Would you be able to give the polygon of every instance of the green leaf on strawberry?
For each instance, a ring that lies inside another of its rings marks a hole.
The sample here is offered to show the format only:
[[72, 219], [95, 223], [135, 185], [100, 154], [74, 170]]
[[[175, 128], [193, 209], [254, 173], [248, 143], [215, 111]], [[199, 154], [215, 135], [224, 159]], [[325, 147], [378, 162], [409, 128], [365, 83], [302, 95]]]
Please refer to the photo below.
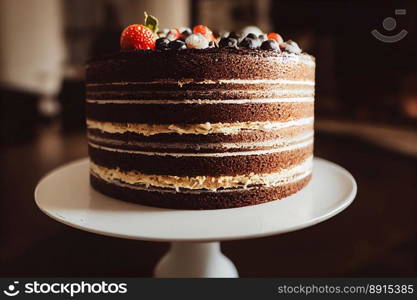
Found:
[[145, 26], [149, 28], [155, 33], [158, 31], [158, 26], [159, 22], [158, 19], [151, 15], [148, 15], [147, 12], [144, 12], [145, 18]]

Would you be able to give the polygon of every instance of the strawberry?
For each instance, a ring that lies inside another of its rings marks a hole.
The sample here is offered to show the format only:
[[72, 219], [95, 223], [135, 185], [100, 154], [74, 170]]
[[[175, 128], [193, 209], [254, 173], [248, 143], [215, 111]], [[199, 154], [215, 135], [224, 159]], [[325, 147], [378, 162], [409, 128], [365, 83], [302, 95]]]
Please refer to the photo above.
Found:
[[197, 34], [198, 33], [199, 33], [204, 36], [207, 40], [212, 41], [216, 40], [212, 32], [207, 26], [202, 25], [198, 25], [193, 28], [193, 33]]
[[139, 24], [134, 24], [129, 26], [124, 29], [121, 35], [120, 42], [121, 48], [124, 50], [130, 50], [143, 49], [141, 50], [150, 49], [155, 49], [155, 42], [157, 38], [156, 34], [149, 28], [143, 25]]
[[267, 36], [268, 39], [277, 41], [279, 44], [282, 43], [283, 43], [283, 39], [278, 33], [272, 32], [270, 33], [268, 33]]

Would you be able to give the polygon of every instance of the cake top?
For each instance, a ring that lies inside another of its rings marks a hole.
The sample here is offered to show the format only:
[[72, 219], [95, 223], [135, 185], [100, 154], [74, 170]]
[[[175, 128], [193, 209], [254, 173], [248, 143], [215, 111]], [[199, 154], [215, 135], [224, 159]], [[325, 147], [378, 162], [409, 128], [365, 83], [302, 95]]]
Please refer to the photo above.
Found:
[[144, 25], [140, 24], [135, 24], [127, 26], [121, 34], [120, 41], [121, 51], [126, 52], [138, 50], [166, 51], [171, 50], [179, 51], [187, 49], [196, 49], [219, 48], [246, 49], [262, 51], [271, 51], [279, 53], [284, 52], [300, 55], [302, 51], [296, 42], [291, 40], [285, 41], [280, 34], [274, 32], [264, 33], [257, 27], [247, 27], [238, 33], [236, 32], [226, 32], [215, 34], [206, 26], [202, 25], [197, 25], [192, 29], [185, 27], [158, 30], [158, 20], [145, 12], [145, 20]]
[[173, 81], [186, 82], [193, 81], [197, 82], [231, 80], [310, 80], [314, 78], [315, 62], [314, 57], [302, 52], [296, 43], [292, 41], [284, 42], [280, 34], [274, 33], [263, 34], [258, 28], [247, 28], [239, 33], [224, 33], [216, 35], [208, 27], [201, 25], [194, 26], [193, 30], [186, 28], [158, 30], [158, 23], [157, 19], [145, 13], [145, 25], [136, 24], [128, 26], [123, 30], [120, 40], [121, 51], [113, 54], [92, 59], [87, 65], [87, 81], [90, 85], [96, 83], [137, 82], [169, 82]]
[[284, 52], [258, 50], [254, 49], [215, 48], [205, 49], [186, 49], [175, 51], [160, 51], [144, 50], [124, 51], [92, 60], [87, 65], [87, 79], [88, 83], [99, 82], [117, 82], [121, 81], [132, 82], [149, 82], [157, 80], [179, 80], [186, 81], [191, 78], [195, 81], [213, 81], [235, 79], [237, 78], [251, 80], [278, 79], [301, 80], [309, 80], [314, 77], [315, 62], [313, 57], [307, 54], [296, 54]]

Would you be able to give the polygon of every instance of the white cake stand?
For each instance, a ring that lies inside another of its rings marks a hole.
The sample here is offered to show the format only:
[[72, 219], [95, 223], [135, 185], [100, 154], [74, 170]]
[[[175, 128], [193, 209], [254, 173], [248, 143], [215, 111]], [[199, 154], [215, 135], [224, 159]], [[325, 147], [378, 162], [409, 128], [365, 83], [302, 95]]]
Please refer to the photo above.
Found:
[[356, 194], [356, 184], [354, 179], [346, 170], [335, 164], [315, 157], [313, 178], [306, 188], [296, 194], [281, 200], [253, 206], [238, 208], [200, 211], [163, 209], [124, 202], [105, 196], [93, 190], [89, 184], [88, 158], [85, 158], [60, 167], [46, 175], [39, 183], [35, 191], [35, 199], [38, 206], [45, 214], [58, 221], [73, 227], [98, 234], [130, 239], [171, 242], [171, 248], [156, 266], [154, 276], [159, 277], [238, 277], [238, 273], [233, 263], [220, 252], [220, 241], [262, 237], [298, 230], [321, 222], [339, 213], [352, 202]]

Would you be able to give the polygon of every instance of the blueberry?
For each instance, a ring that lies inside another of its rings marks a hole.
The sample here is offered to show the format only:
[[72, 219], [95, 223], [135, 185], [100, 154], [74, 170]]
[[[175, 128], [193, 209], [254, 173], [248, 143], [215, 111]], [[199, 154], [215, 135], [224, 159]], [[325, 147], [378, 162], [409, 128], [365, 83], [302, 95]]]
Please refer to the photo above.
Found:
[[267, 40], [263, 42], [262, 43], [260, 48], [263, 50], [279, 50], [280, 53], [280, 48], [278, 44], [275, 40]]
[[254, 33], [250, 33], [246, 35], [246, 38], [254, 39], [258, 39], [258, 38]]
[[219, 47], [223, 48], [228, 47], [233, 48], [237, 48], [238, 41], [234, 38], [227, 37], [229, 38], [222, 38], [219, 43]]
[[[242, 47], [246, 47], [251, 49], [255, 49], [260, 47], [262, 42], [255, 34], [251, 33], [249, 33], [245, 38], [240, 41], [241, 44], [245, 39], [251, 39], [252, 41], [251, 46], [244, 46], [242, 45]], [[246, 42], [242, 44], [249, 44], [250, 43]]]
[[185, 43], [186, 42], [184, 42], [180, 40], [174, 40], [170, 42], [169, 41], [168, 48], [172, 50], [177, 50], [186, 49], [187, 47]]
[[244, 48], [255, 49], [259, 47], [260, 41], [256, 39], [257, 40], [246, 37], [239, 43], [239, 46]]
[[156, 41], [155, 48], [158, 50], [166, 50], [168, 49], [168, 45], [170, 41], [166, 38], [158, 38]]

